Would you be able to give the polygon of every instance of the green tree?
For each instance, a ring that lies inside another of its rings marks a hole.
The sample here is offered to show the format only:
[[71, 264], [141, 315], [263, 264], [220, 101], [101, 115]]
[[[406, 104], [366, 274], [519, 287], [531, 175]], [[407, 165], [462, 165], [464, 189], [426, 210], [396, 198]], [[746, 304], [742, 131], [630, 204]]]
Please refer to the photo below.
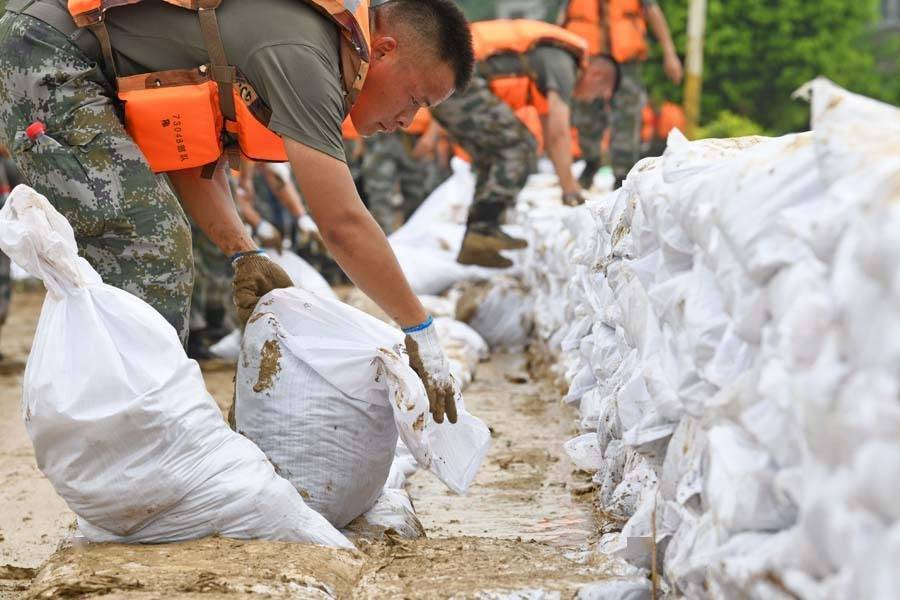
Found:
[[[876, 67], [874, 26], [878, 17], [878, 0], [709, 0], [705, 46], [704, 80], [701, 113], [704, 121], [716, 120], [720, 112], [727, 110], [752, 120], [774, 133], [800, 130], [808, 126], [808, 106], [790, 99], [790, 94], [803, 83], [821, 74], [853, 91], [895, 103], [900, 102], [900, 88], [896, 77]], [[659, 47], [654, 45], [646, 71], [646, 78], [653, 99], [681, 101], [681, 89], [666, 81], [661, 69]], [[678, 48], [683, 51], [686, 46], [687, 1], [681, 0], [660, 0]]]

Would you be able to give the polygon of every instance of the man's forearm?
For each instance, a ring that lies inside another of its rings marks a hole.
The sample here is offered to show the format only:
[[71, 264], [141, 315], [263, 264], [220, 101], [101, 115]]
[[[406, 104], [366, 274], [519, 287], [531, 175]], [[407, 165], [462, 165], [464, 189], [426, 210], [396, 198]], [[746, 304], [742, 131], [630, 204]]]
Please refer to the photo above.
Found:
[[572, 173], [572, 161], [570, 122], [570, 110], [568, 106], [555, 92], [551, 92], [549, 98], [549, 110], [545, 120], [546, 152], [552, 163], [559, 179], [560, 186], [565, 194], [579, 191], [579, 186]]
[[658, 5], [653, 5], [646, 10], [646, 19], [655, 37], [660, 44], [664, 53], [673, 55], [677, 53], [666, 19], [662, 10]]
[[295, 219], [305, 214], [299, 192], [291, 180], [284, 180], [280, 174], [275, 172], [272, 168], [267, 166], [263, 172], [264, 178], [267, 184], [272, 191], [279, 202]]
[[186, 211], [197, 225], [225, 255], [256, 248], [255, 244], [247, 234], [236, 210], [227, 181], [227, 176], [223, 168], [219, 168], [212, 179], [204, 179], [200, 176], [201, 168], [168, 173], [171, 182]]
[[285, 139], [285, 146], [303, 195], [328, 250], [347, 275], [357, 286], [402, 327], [417, 325], [425, 320], [427, 314], [410, 287], [382, 230], [366, 209], [359, 197], [347, 166], [342, 162], [294, 141]]

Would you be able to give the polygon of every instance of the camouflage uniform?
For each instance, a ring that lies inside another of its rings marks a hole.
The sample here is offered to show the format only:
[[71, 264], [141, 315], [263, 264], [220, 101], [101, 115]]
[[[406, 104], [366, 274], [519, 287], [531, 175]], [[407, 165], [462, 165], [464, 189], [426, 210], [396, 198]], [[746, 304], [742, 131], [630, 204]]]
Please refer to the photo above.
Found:
[[[221, 326], [227, 314], [234, 323], [234, 306], [231, 300], [231, 287], [234, 274], [230, 261], [198, 227], [191, 222], [193, 259], [195, 275], [191, 304], [190, 327], [191, 331], [203, 329], [209, 326]], [[211, 315], [217, 315], [217, 318], [211, 319]], [[218, 321], [210, 324], [209, 320]]]
[[499, 223], [504, 209], [513, 205], [518, 194], [524, 186], [535, 162], [536, 140], [526, 127], [514, 114], [510, 107], [491, 92], [484, 78], [476, 76], [466, 91], [456, 93], [440, 105], [432, 109], [432, 114], [451, 136], [471, 157], [477, 178], [474, 199], [469, 215], [469, 225], [478, 223], [496, 227]]
[[346, 161], [352, 177], [355, 181], [360, 178], [362, 169], [362, 158], [354, 158], [357, 148], [363, 143], [361, 139], [348, 139], [344, 138], [343, 142]]
[[[405, 222], [424, 200], [430, 192], [429, 188], [437, 177], [435, 161], [413, 158], [412, 151], [420, 136], [400, 131], [392, 133], [383, 133], [367, 139], [367, 149], [363, 158], [362, 171], [364, 179], [369, 210], [387, 235], [391, 233], [397, 228], [398, 221]], [[395, 193], [399, 181], [400, 197]]]
[[[165, 177], [155, 175], [120, 121], [121, 107], [101, 68], [58, 31], [33, 17], [7, 12], [0, 19], [0, 142], [10, 147], [25, 178], [59, 210], [73, 226], [80, 254], [99, 272], [105, 282], [139, 296], [156, 309], [173, 325], [184, 343], [188, 332], [188, 317], [193, 279], [190, 226], [178, 200]], [[55, 148], [31, 143], [23, 132], [35, 120], [46, 124], [47, 134], [62, 146]]]
[[579, 139], [583, 159], [588, 163], [580, 179], [583, 187], [588, 187], [601, 163], [601, 143], [604, 132], [607, 126], [611, 127], [610, 151], [613, 171], [617, 179], [623, 179], [641, 157], [641, 142], [642, 110], [648, 98], [641, 77], [642, 62], [637, 61], [620, 64], [621, 74], [619, 85], [609, 108], [604, 100], [596, 100], [589, 103], [574, 101], [573, 112], [573, 125], [578, 129]]
[[350, 139], [344, 138], [343, 143], [346, 161], [358, 193], [365, 204], [368, 206], [368, 200], [366, 196], [364, 177], [362, 171], [362, 166], [364, 158], [364, 151], [362, 156], [354, 158], [356, 150], [364, 143], [362, 139]]

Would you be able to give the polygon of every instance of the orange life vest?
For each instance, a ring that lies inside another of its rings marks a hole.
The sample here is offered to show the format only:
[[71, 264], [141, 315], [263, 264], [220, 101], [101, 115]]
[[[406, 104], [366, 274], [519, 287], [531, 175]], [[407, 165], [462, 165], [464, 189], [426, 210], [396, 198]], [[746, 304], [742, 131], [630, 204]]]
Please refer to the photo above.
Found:
[[656, 137], [661, 140], [666, 140], [670, 132], [676, 128], [685, 131], [686, 127], [686, 115], [681, 105], [666, 101], [661, 105], [656, 121]]
[[360, 135], [353, 124], [351, 119], [348, 115], [342, 123], [342, 137], [344, 140], [348, 140], [352, 141], [360, 139]]
[[[560, 27], [540, 21], [517, 19], [472, 22], [471, 26], [476, 60], [485, 61], [494, 56], [504, 54], [515, 54], [523, 57], [538, 45], [551, 45], [559, 47], [571, 53], [575, 58], [579, 66], [583, 67], [587, 58], [587, 44], [582, 38]], [[548, 107], [547, 100], [539, 91], [526, 61], [522, 59], [522, 73], [511, 75], [486, 73], [492, 92], [507, 104], [515, 111], [527, 106], [534, 106], [540, 115], [546, 114]]]
[[406, 133], [414, 135], [423, 135], [429, 126], [432, 118], [429, 110], [425, 108], [421, 108], [416, 113], [413, 120], [408, 127], [401, 129]]
[[[232, 160], [239, 158], [237, 150], [250, 160], [287, 161], [282, 138], [267, 128], [271, 114], [250, 84], [227, 62], [214, 11], [222, 0], [163, 0], [173, 5], [197, 12], [211, 62], [193, 69], [166, 71], [116, 78], [119, 98], [125, 103], [125, 128], [140, 148], [155, 173], [215, 164], [226, 150]], [[363, 85], [368, 70], [370, 45], [369, 12], [370, 0], [303, 0], [336, 23], [341, 36], [341, 64], [347, 110], [354, 103]], [[121, 6], [135, 4], [143, 0], [68, 0], [68, 10], [78, 27], [89, 27], [99, 39], [108, 69], [116, 70], [103, 16], [106, 11]]]
[[654, 137], [657, 125], [657, 115], [652, 106], [648, 103], [643, 106], [641, 114], [642, 116], [642, 122], [640, 138], [642, 142], [650, 142]]
[[591, 55], [610, 54], [620, 63], [636, 60], [646, 60], [648, 53], [646, 38], [647, 28], [642, 0], [570, 0], [561, 15], [560, 24], [569, 31], [583, 37], [588, 43]]

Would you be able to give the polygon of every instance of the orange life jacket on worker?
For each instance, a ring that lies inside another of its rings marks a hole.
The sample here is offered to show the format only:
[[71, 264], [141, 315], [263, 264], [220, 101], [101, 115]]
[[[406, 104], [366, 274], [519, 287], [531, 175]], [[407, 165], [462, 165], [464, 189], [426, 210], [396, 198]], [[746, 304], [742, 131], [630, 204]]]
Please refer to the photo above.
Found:
[[646, 103], [641, 110], [642, 122], [640, 138], [642, 142], [647, 143], [653, 140], [656, 131], [657, 123], [657, 114], [649, 103]]
[[[164, 71], [116, 78], [118, 95], [124, 104], [126, 130], [140, 148], [155, 173], [216, 164], [226, 150], [230, 159], [239, 159], [238, 149], [248, 159], [284, 162], [287, 158], [281, 137], [267, 128], [271, 113], [248, 82], [227, 62], [214, 10], [222, 0], [163, 0], [174, 6], [197, 11], [210, 62], [193, 69]], [[368, 70], [370, 45], [369, 0], [304, 0], [336, 24], [341, 35], [340, 53], [347, 110], [354, 103], [363, 85]], [[90, 28], [99, 40], [108, 69], [115, 71], [112, 50], [103, 17], [106, 11], [120, 6], [135, 4], [142, 0], [68, 0], [69, 12], [78, 26]]]
[[[588, 56], [586, 42], [578, 36], [560, 27], [540, 21], [517, 19], [472, 22], [471, 26], [476, 60], [481, 62], [500, 54], [515, 54], [522, 57], [539, 45], [551, 45], [559, 47], [569, 52], [574, 56], [579, 67], [584, 67]], [[488, 78], [491, 91], [512, 108], [515, 112], [527, 106], [533, 106], [541, 116], [547, 113], [548, 107], [547, 99], [539, 91], [533, 77], [529, 76], [527, 61], [522, 61], [523, 73], [512, 75], [501, 74], [494, 76], [488, 72], [483, 74]]]
[[410, 125], [402, 129], [403, 132], [413, 135], [423, 135], [430, 125], [432, 118], [430, 110], [421, 107], [416, 113]]
[[560, 24], [567, 30], [582, 37], [587, 41], [591, 55], [609, 54], [619, 63], [647, 59], [648, 47], [646, 39], [647, 27], [641, 0], [570, 0], [561, 15]]
[[360, 139], [361, 137], [352, 122], [351, 118], [348, 115], [342, 123], [342, 137], [344, 140], [348, 140], [352, 141]]
[[686, 116], [682, 106], [668, 101], [662, 104], [656, 118], [656, 137], [661, 140], [666, 140], [669, 134], [673, 129], [677, 128], [683, 132], [686, 128]]

